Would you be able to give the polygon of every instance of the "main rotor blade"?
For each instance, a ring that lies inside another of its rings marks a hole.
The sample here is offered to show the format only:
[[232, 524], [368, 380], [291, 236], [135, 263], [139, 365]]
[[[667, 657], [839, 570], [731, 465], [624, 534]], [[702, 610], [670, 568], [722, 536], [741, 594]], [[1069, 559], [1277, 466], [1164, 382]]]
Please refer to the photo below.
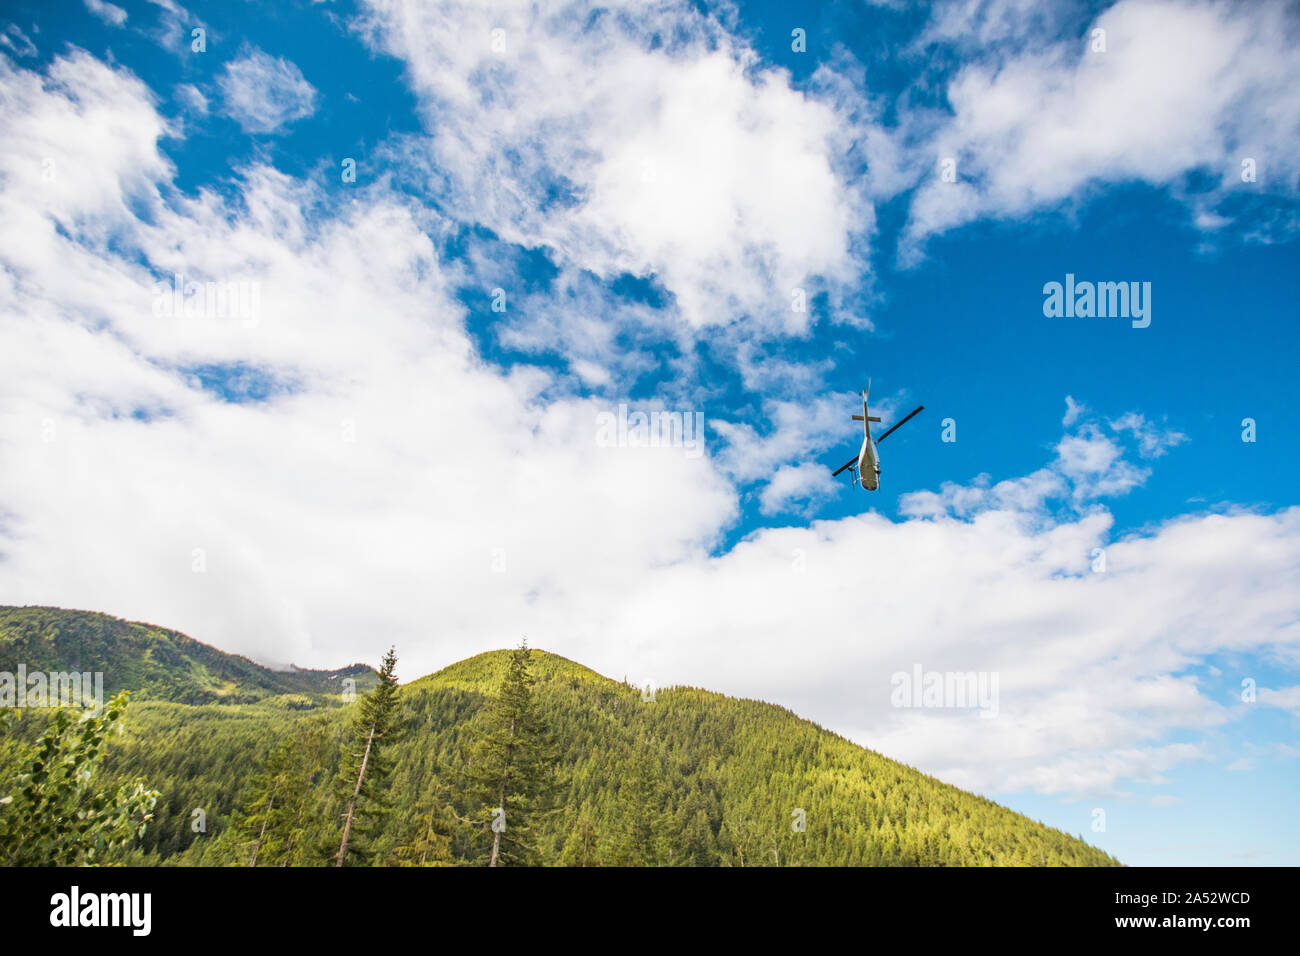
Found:
[[837, 476], [846, 469], [856, 464], [858, 460], [858, 456], [855, 456], [846, 463], [832, 473], [832, 477]]
[[878, 444], [900, 427], [924, 409], [924, 406], [920, 406], [895, 424], [874, 440]]

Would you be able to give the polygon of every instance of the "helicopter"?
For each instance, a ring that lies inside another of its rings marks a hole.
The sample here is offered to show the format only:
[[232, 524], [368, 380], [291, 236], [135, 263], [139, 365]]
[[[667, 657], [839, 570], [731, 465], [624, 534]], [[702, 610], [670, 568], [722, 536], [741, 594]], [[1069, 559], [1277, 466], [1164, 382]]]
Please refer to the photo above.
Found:
[[833, 478], [847, 469], [852, 469], [853, 484], [861, 486], [864, 490], [872, 491], [878, 490], [881, 470], [876, 445], [924, 409], [923, 405], [918, 407], [892, 426], [877, 438], [873, 440], [869, 426], [873, 422], [881, 423], [881, 418], [869, 415], [868, 400], [871, 384], [869, 379], [867, 389], [862, 391], [862, 415], [852, 415], [853, 420], [863, 422], [864, 434], [863, 442], [859, 454], [831, 473]]

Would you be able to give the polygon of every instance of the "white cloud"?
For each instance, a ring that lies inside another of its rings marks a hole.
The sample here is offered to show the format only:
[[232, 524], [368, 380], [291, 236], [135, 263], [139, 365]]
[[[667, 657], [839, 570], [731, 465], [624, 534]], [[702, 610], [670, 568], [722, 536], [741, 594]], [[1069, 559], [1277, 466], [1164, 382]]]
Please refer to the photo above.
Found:
[[283, 58], [274, 58], [259, 49], [250, 49], [228, 63], [218, 81], [224, 100], [225, 112], [238, 122], [245, 132], [273, 133], [287, 124], [314, 114], [316, 106], [316, 91], [295, 64]]
[[[846, 458], [859, 448], [861, 441], [861, 426], [852, 422], [851, 415], [862, 406], [860, 396], [853, 393], [840, 393], [813, 397], [806, 400], [769, 400], [756, 420], [760, 423], [771, 423], [764, 433], [751, 421], [732, 422], [713, 420], [709, 425], [727, 442], [718, 462], [726, 472], [742, 482], [764, 479], [785, 463], [804, 463], [831, 447], [843, 448]], [[873, 403], [873, 413], [892, 414], [895, 401], [882, 398], [878, 403]]]
[[24, 58], [34, 56], [38, 52], [36, 46], [17, 24], [9, 24], [3, 33], [0, 33], [0, 45], [11, 51], [16, 56]]
[[563, 358], [586, 385], [612, 391], [659, 367], [659, 362], [649, 346], [672, 340], [680, 327], [672, 318], [651, 306], [618, 298], [588, 273], [561, 272], [546, 289], [516, 290], [518, 268], [499, 243], [484, 247], [471, 240], [464, 270], [482, 285], [484, 300], [490, 301], [498, 288], [505, 294], [505, 312], [493, 313], [492, 333], [503, 347], [526, 354]]
[[1300, 685], [1284, 688], [1276, 689], [1260, 688], [1258, 695], [1259, 702], [1265, 706], [1273, 707], [1285, 710], [1300, 718]]
[[487, 225], [508, 241], [554, 249], [562, 265], [610, 277], [625, 272], [654, 277], [674, 296], [680, 315], [692, 329], [746, 318], [758, 330], [802, 332], [810, 315], [793, 307], [798, 290], [839, 294], [866, 274], [865, 242], [874, 230], [874, 210], [843, 169], [850, 142], [834, 105], [792, 89], [784, 72], [759, 67], [755, 55], [686, 3], [655, 4], [632, 0], [598, 8], [582, 0], [544, 8], [517, 1], [488, 8], [476, 3], [425, 4], [398, 0], [373, 0], [362, 29], [373, 45], [401, 58], [424, 108], [430, 135], [407, 141], [404, 157], [427, 167], [454, 216]]
[[[1046, 41], [1031, 23], [1022, 30], [1038, 40], [997, 49], [963, 66], [946, 89], [953, 114], [932, 136], [933, 156], [958, 160], [958, 182], [927, 177], [912, 201], [908, 243], [983, 217], [1016, 217], [1087, 196], [1098, 183], [1140, 181], [1167, 188], [1188, 202], [1201, 228], [1216, 228], [1232, 218], [1218, 214], [1225, 203], [1271, 192], [1293, 195], [1300, 164], [1300, 102], [1291, 92], [1300, 80], [1300, 48], [1294, 41], [1297, 25], [1293, 10], [1280, 3], [1212, 4], [1190, 0], [1122, 0], [1103, 12], [1078, 37]], [[998, 3], [941, 7], [952, 23], [979, 23], [1001, 39], [1016, 34], [1018, 4]], [[1186, 176], [1195, 171], [1207, 171], [1215, 187], [1207, 193], [1186, 189]], [[1242, 182], [1242, 163], [1249, 158], [1257, 165], [1257, 182]], [[1091, 50], [1093, 30], [1105, 31], [1105, 52]]]
[[[993, 483], [987, 474], [980, 475], [971, 483], [944, 482], [939, 492], [919, 491], [902, 496], [900, 511], [911, 517], [937, 517], [949, 514], [966, 518], [990, 509], [1003, 509], [1028, 516], [1041, 514], [1052, 500], [1065, 501], [1078, 510], [1092, 506], [1098, 499], [1122, 495], [1143, 484], [1150, 475], [1150, 469], [1135, 465], [1124, 458], [1124, 448], [1103, 433], [1096, 422], [1082, 418], [1087, 408], [1067, 396], [1067, 411], [1064, 422], [1069, 430], [1057, 443], [1052, 463], [1028, 475]], [[1112, 426], [1117, 432], [1134, 431], [1144, 457], [1153, 457], [1184, 437], [1174, 432], [1175, 438], [1152, 432], [1141, 415], [1129, 412], [1119, 420], [1125, 427]], [[1153, 452], [1152, 443], [1160, 448]]]
[[126, 23], [128, 13], [124, 9], [104, 0], [84, 0], [85, 6], [91, 13], [108, 24], [120, 27]]
[[1107, 422], [1111, 429], [1119, 433], [1131, 432], [1139, 442], [1140, 455], [1144, 458], [1157, 458], [1165, 454], [1168, 449], [1182, 443], [1188, 439], [1183, 433], [1148, 422], [1144, 416], [1135, 412], [1129, 412], [1114, 421]]
[[[132, 203], [152, 204], [157, 198], [157, 181], [170, 177], [170, 164], [156, 149], [157, 140], [169, 131], [166, 122], [156, 113], [154, 95], [131, 74], [110, 71], [84, 51], [74, 50], [70, 55], [54, 59], [43, 82], [39, 74], [16, 68], [0, 57], [0, 81], [9, 97], [0, 113], [0, 151], [6, 170], [12, 170], [13, 185], [29, 193], [25, 203], [9, 198], [5, 234], [16, 256], [24, 257], [28, 238], [24, 230], [48, 231], [50, 223], [39, 221], [46, 217], [64, 227], [98, 230], [126, 215]], [[82, 143], [94, 143], [94, 152], [88, 152]]]
[[1088, 411], [1086, 406], [1075, 401], [1072, 396], [1067, 395], [1066, 400], [1067, 408], [1066, 413], [1062, 420], [1062, 425], [1068, 428], [1074, 425], [1079, 418]]
[[209, 100], [194, 84], [180, 84], [175, 88], [174, 97], [190, 111], [199, 115], [206, 115], [209, 111]]
[[[1259, 649], [1283, 638], [1300, 605], [1292, 584], [1300, 579], [1300, 508], [1273, 517], [1244, 514], [1174, 520], [1148, 535], [1107, 542], [1111, 518], [1103, 511], [1048, 525], [1006, 509], [981, 512], [968, 521], [946, 518], [892, 523], [875, 515], [759, 532], [704, 567], [677, 566], [621, 596], [629, 603], [610, 633], [642, 635], [644, 671], [662, 684], [679, 681], [710, 687], [725, 679], [729, 692], [775, 699], [881, 752], [975, 789], [1110, 792], [1121, 780], [1157, 782], [1177, 763], [1207, 756], [1199, 745], [1166, 743], [1171, 733], [1204, 733], [1232, 718], [1183, 671], [1217, 649]], [[890, 675], [918, 664], [935, 671], [997, 673], [1001, 687], [998, 717], [985, 719], [970, 711], [900, 710], [890, 706]], [[1105, 573], [1090, 572], [1089, 556], [1104, 544], [1109, 558]], [[795, 553], [803, 554], [800, 571], [791, 565]]]
[[945, 42], [967, 48], [986, 49], [1000, 44], [1021, 45], [1031, 37], [1039, 39], [1057, 33], [1070, 16], [1078, 12], [1079, 4], [1068, 0], [1044, 3], [1039, 0], [938, 0], [932, 7], [931, 19], [918, 41], [918, 47], [937, 42]]
[[203, 30], [204, 43], [206, 47], [208, 28], [204, 22], [174, 0], [146, 0], [149, 4], [157, 8], [157, 16], [155, 24], [148, 28], [141, 28], [141, 32], [163, 47], [178, 55], [188, 56], [194, 53], [192, 46], [195, 39], [193, 32], [197, 29]]
[[1143, 483], [1149, 475], [1149, 469], [1142, 469], [1123, 459], [1121, 446], [1101, 433], [1096, 426], [1088, 424], [1078, 434], [1068, 434], [1057, 444], [1055, 468], [1073, 483], [1076, 501], [1080, 501], [1122, 494]]
[[[837, 494], [841, 490], [827, 467], [813, 463], [804, 463], [799, 465], [786, 465], [777, 470], [760, 494], [760, 508], [763, 514], [770, 515], [793, 510], [808, 514], [815, 510], [815, 505]], [[800, 503], [806, 507], [799, 508]]]
[[[8, 180], [0, 199], [7, 228], [0, 248], [5, 347], [0, 358], [4, 451], [27, 464], [4, 471], [6, 554], [20, 541], [22, 553], [2, 566], [6, 599], [103, 608], [141, 619], [168, 621], [236, 652], [305, 663], [374, 655], [347, 634], [404, 633], [407, 646], [425, 642], [401, 622], [459, 607], [442, 620], [456, 656], [514, 640], [537, 602], [581, 602], [589, 589], [617, 588], [647, 567], [697, 555], [735, 511], [735, 499], [707, 459], [691, 460], [678, 449], [601, 449], [595, 444], [595, 402], [541, 399], [550, 377], [541, 371], [494, 372], [476, 360], [446, 283], [449, 272], [407, 210], [379, 193], [336, 218], [313, 221], [314, 189], [259, 166], [246, 171], [238, 206], [206, 191], [189, 200], [164, 189], [171, 170], [154, 150], [164, 128], [139, 83], [80, 55], [54, 63], [46, 89], [32, 73], [4, 73], [6, 147], [22, 151], [8, 166], [32, 165], [32, 181]], [[203, 280], [241, 278], [261, 283], [261, 316], [252, 327], [228, 318], [161, 318], [153, 313], [155, 277], [140, 266], [140, 256], [164, 277], [178, 271]], [[232, 404], [197, 386], [192, 367], [255, 368], [290, 389], [265, 405]], [[69, 170], [92, 171], [97, 178], [48, 195], [39, 189], [39, 157], [53, 150]], [[149, 173], [159, 178], [144, 222], [124, 195]], [[206, 574], [190, 570], [196, 547], [205, 551]], [[413, 658], [428, 668], [437, 653], [431, 643]], [[93, 527], [74, 560], [65, 542], [83, 537]], [[505, 550], [505, 572], [492, 571], [498, 548]], [[302, 548], [332, 559], [301, 562]], [[116, 577], [130, 563], [134, 586]], [[76, 73], [77, 96], [61, 81]], [[357, 589], [378, 591], [357, 602]]]
[[596, 363], [579, 359], [571, 363], [573, 369], [585, 385], [596, 387], [611, 384], [612, 377], [607, 369]]

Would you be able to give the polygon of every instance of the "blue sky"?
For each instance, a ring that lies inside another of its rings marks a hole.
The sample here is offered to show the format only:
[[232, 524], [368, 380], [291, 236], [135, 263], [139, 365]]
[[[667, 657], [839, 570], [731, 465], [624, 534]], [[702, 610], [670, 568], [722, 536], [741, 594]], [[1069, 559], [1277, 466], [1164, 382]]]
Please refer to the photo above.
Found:
[[[64, 2], [7, 4], [0, 51], [5, 179], [0, 600], [92, 608], [161, 624], [270, 663], [335, 666], [397, 640], [409, 678], [519, 636], [607, 672], [773, 700], [884, 753], [1089, 839], [1131, 864], [1300, 863], [1293, 809], [1300, 749], [1300, 521], [1293, 374], [1297, 356], [1300, 22], [1286, 4], [956, 2], [935, 4], [557, 4], [540, 14], [518, 4]], [[1000, 675], [999, 715], [891, 707], [890, 675], [912, 668]], [[592, 420], [623, 405], [704, 415], [706, 452], [597, 445]], [[1044, 284], [1076, 280], [1151, 283], [1151, 323], [1044, 315]], [[922, 402], [927, 410], [882, 445], [882, 491], [869, 496], [829, 473], [856, 451], [854, 394], [869, 379], [886, 424]], [[159, 316], [160, 288], [178, 271], [199, 282], [257, 283], [257, 315]]]

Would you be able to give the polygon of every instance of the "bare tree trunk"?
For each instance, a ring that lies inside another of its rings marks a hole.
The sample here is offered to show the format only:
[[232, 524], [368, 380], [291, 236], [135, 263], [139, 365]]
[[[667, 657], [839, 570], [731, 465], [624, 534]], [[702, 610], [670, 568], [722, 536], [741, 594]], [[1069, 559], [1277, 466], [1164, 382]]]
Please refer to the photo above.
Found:
[[496, 831], [494, 834], [494, 841], [489, 864], [489, 867], [496, 867], [498, 858], [500, 843], [500, 832]]
[[347, 811], [341, 845], [336, 862], [336, 867], [342, 867], [349, 839], [356, 804], [363, 781], [375, 730], [373, 724], [368, 738], [354, 792]]
[[274, 790], [269, 798], [266, 813], [259, 835], [255, 844], [249, 866], [255, 868], [257, 859], [269, 821], [270, 815], [273, 811], [274, 797]]
[[[513, 743], [506, 746], [506, 776], [502, 781], [499, 800], [499, 807], [504, 815], [505, 790], [509, 779], [510, 761], [513, 751]], [[488, 867], [495, 867], [498, 861], [501, 836], [501, 831], [494, 829], [494, 836], [493, 847]], [[510, 735], [512, 740], [514, 735], [515, 723], [511, 721]], [[502, 823], [503, 829], [505, 825], [504, 818]]]

